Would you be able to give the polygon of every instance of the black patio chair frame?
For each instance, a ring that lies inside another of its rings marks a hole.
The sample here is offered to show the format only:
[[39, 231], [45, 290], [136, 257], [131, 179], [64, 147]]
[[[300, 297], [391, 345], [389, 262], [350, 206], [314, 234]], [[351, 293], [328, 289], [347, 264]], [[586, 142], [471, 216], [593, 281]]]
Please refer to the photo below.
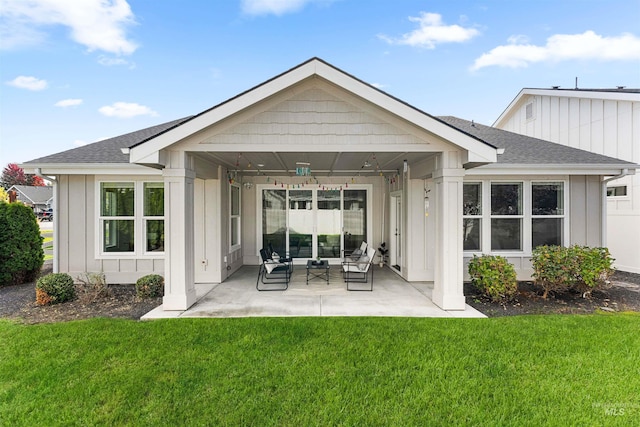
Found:
[[[256, 289], [259, 291], [283, 291], [287, 289], [291, 278], [292, 270], [292, 262], [283, 262], [272, 260], [266, 249], [262, 248], [260, 251], [262, 262], [259, 267], [258, 276], [256, 284]], [[268, 285], [284, 285], [284, 287], [280, 286], [273, 288]], [[261, 288], [261, 284], [269, 286]]]

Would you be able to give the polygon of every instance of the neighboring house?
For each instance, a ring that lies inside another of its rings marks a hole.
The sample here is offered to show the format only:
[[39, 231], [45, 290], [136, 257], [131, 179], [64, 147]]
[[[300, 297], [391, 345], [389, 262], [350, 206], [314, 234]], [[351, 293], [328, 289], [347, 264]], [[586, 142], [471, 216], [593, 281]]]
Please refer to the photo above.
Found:
[[16, 185], [11, 186], [8, 191], [15, 191], [18, 199], [24, 204], [33, 208], [36, 214], [40, 213], [52, 207], [53, 201], [53, 186], [38, 186]]
[[159, 273], [165, 276], [164, 310], [184, 310], [195, 302], [195, 283], [220, 283], [243, 265], [258, 265], [260, 248], [272, 245], [278, 253], [289, 253], [299, 263], [317, 255], [339, 264], [339, 250], [357, 248], [363, 239], [377, 247], [382, 241], [388, 243], [391, 268], [408, 281], [433, 281], [433, 302], [445, 310], [464, 310], [463, 282], [466, 258], [485, 252], [505, 255], [514, 263], [521, 278], [530, 278], [532, 246], [545, 243], [601, 245], [603, 241], [603, 177], [634, 169], [635, 164], [449, 117], [436, 118], [409, 105], [315, 57], [290, 70], [197, 115], [27, 162], [21, 167], [55, 178], [55, 270], [77, 274], [87, 271], [104, 271], [109, 282], [132, 282], [144, 274]]
[[[494, 123], [494, 127], [625, 160], [634, 163], [640, 163], [640, 89], [561, 89], [555, 87], [551, 89], [523, 89]], [[616, 267], [624, 271], [640, 273], [640, 175], [627, 174], [623, 170], [620, 175], [606, 179], [607, 191], [607, 236], [605, 242], [616, 261]]]

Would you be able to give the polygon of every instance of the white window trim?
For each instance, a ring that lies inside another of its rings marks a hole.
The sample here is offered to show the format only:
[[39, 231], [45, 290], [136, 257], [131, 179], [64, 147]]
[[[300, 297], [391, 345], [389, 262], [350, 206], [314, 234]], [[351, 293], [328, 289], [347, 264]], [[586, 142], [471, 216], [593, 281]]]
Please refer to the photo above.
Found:
[[[564, 213], [562, 217], [564, 221], [563, 230], [562, 244], [566, 246], [570, 240], [570, 216], [569, 194], [570, 190], [568, 176], [549, 176], [542, 179], [533, 177], [525, 179], [521, 177], [501, 177], [497, 179], [477, 179], [477, 177], [471, 177], [463, 183], [482, 183], [483, 192], [482, 196], [483, 212], [482, 216], [473, 216], [469, 218], [481, 218], [481, 251], [463, 251], [465, 257], [486, 254], [494, 254], [506, 257], [530, 257], [532, 253], [532, 218], [551, 218], [557, 216], [532, 216], [532, 202], [531, 198], [532, 184], [563, 183]], [[491, 183], [517, 183], [522, 181], [523, 187], [523, 216], [507, 215], [491, 216]], [[491, 218], [522, 218], [521, 236], [522, 240], [522, 250], [491, 250]]]
[[[95, 185], [94, 210], [95, 214], [94, 229], [94, 253], [95, 259], [164, 259], [166, 252], [146, 252], [146, 219], [161, 219], [165, 220], [165, 228], [166, 224], [165, 217], [147, 217], [143, 216], [144, 210], [144, 182], [164, 182], [162, 177], [141, 176], [96, 176]], [[117, 183], [134, 183], [135, 198], [134, 207], [134, 241], [135, 247], [133, 252], [105, 252], [102, 250], [103, 232], [102, 221], [105, 219], [130, 219], [133, 217], [103, 217], [101, 210], [101, 183]], [[165, 240], [166, 238], [166, 228], [165, 229]]]
[[[263, 204], [262, 194], [264, 189], [274, 189], [273, 184], [256, 184], [256, 218], [259, 218], [256, 224], [256, 256], [260, 256], [259, 250], [261, 249], [263, 236], [262, 221], [262, 202]], [[344, 190], [367, 190], [367, 219], [366, 242], [372, 242], [373, 224], [373, 184], [349, 184], [348, 188], [344, 188]], [[336, 183], [327, 183], [328, 187], [339, 186], [342, 184]], [[299, 189], [318, 190], [318, 187], [301, 188]], [[283, 188], [277, 187], [275, 189], [288, 190], [292, 190], [295, 188]], [[317, 200], [317, 193], [313, 192], [313, 201]], [[341, 203], [343, 203], [344, 194], [341, 190]], [[289, 201], [287, 192], [286, 206], [288, 206]], [[301, 258], [296, 262], [307, 262]], [[287, 216], [287, 230], [289, 226]], [[343, 228], [342, 232], [344, 232], [344, 225]]]
[[[242, 187], [238, 184], [234, 183], [229, 185], [229, 252], [233, 252], [241, 249], [242, 245]], [[236, 216], [232, 214], [232, 188], [238, 188], [238, 206], [239, 212]], [[234, 218], [238, 218], [237, 231], [237, 245], [232, 245], [233, 237], [232, 235], [233, 231], [232, 222]]]
[[[526, 231], [527, 225], [525, 219], [528, 210], [527, 206], [528, 194], [527, 182], [523, 180], [493, 180], [489, 182], [487, 191], [488, 195], [487, 213], [488, 243], [488, 250], [493, 253], [503, 254], [504, 253], [523, 253], [530, 244], [530, 238], [528, 243], [527, 238], [530, 234], [530, 223], [529, 226], [529, 232]], [[521, 210], [522, 213], [518, 215], [495, 215], [491, 213], [491, 192], [493, 184], [521, 184], [522, 191]], [[521, 250], [514, 249], [495, 250], [491, 248], [491, 228], [493, 219], [519, 219], [521, 224], [520, 231]]]
[[486, 183], [481, 180], [471, 180], [463, 183], [463, 185], [470, 184], [480, 184], [480, 193], [481, 213], [476, 215], [464, 214], [463, 212], [463, 225], [464, 223], [464, 219], [478, 219], [480, 222], [480, 250], [464, 250], [465, 253], [470, 253], [481, 254], [484, 242], [484, 237], [483, 233], [484, 227], [483, 225], [485, 220], [484, 216], [486, 208], [485, 204], [484, 195], [486, 191], [485, 187]]
[[630, 186], [627, 184], [621, 184], [617, 185], [608, 185], [607, 188], [607, 193], [610, 188], [625, 187], [626, 187], [626, 195], [618, 196], [611, 196], [607, 195], [606, 198], [608, 200], [612, 200], [610, 201], [617, 200], [628, 200], [630, 197]]

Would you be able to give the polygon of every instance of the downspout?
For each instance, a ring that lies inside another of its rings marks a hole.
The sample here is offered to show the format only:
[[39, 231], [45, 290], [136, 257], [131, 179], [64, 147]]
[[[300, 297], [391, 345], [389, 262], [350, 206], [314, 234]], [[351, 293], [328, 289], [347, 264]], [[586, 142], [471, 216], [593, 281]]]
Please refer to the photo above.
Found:
[[59, 217], [57, 209], [58, 191], [59, 191], [58, 182], [56, 178], [51, 176], [43, 176], [40, 168], [35, 168], [35, 175], [39, 177], [47, 180], [53, 182], [53, 209], [52, 207], [53, 215], [53, 273], [58, 273], [59, 269], [58, 262], [59, 258], [58, 256], [59, 238], [58, 229], [59, 231], [58, 222]]
[[607, 237], [607, 183], [611, 181], [619, 179], [624, 177], [630, 175], [628, 168], [624, 168], [619, 175], [613, 176], [602, 180], [601, 185], [602, 185], [601, 192], [602, 193], [601, 214], [602, 219], [601, 222], [601, 245], [606, 247]]

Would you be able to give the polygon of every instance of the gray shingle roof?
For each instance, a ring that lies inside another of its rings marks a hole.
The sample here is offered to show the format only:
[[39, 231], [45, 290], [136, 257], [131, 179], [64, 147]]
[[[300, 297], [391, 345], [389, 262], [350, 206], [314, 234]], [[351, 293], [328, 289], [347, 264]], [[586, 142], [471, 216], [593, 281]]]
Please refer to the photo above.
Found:
[[[635, 166], [633, 163], [538, 139], [471, 122], [466, 120], [451, 116], [443, 116], [437, 118], [456, 129], [481, 141], [497, 148], [504, 148], [505, 152], [498, 156], [498, 164], [521, 164], [534, 165], [561, 164], [624, 165]], [[121, 148], [130, 148], [179, 125], [190, 119], [191, 116], [140, 130], [73, 149], [25, 162], [27, 164], [129, 163], [129, 155], [122, 153]]]
[[632, 167], [637, 165], [630, 162], [551, 142], [483, 125], [451, 116], [443, 116], [438, 118], [453, 127], [497, 148], [504, 148], [504, 153], [498, 156], [498, 164], [556, 165], [576, 165], [580, 164], [597, 165], [628, 165]]
[[121, 148], [129, 148], [145, 140], [155, 136], [177, 126], [191, 117], [187, 117], [126, 134], [65, 151], [25, 162], [24, 164], [55, 164], [68, 163], [72, 164], [79, 163], [129, 163], [129, 155], [122, 153]]
[[53, 196], [53, 187], [49, 186], [36, 186], [18, 185], [14, 185], [10, 187], [21, 193], [24, 197], [20, 197], [23, 201], [26, 196], [27, 199], [35, 204], [46, 204]]

